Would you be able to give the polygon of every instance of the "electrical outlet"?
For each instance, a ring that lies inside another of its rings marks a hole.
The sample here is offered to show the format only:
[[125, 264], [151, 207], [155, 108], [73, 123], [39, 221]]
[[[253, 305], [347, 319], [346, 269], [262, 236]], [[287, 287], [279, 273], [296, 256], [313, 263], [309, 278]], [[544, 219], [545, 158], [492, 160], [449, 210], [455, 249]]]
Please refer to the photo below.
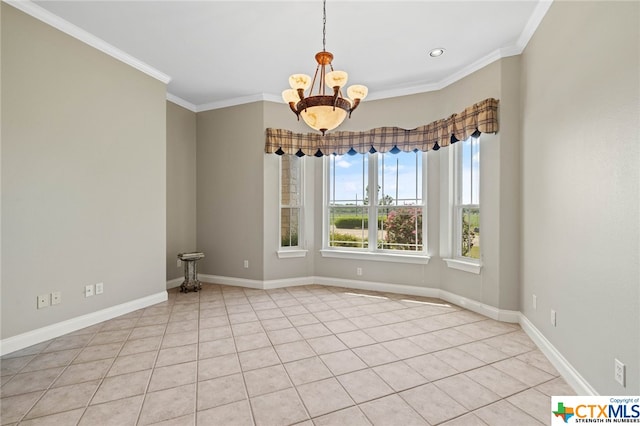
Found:
[[534, 294], [533, 293], [532, 300], [532, 306], [534, 310], [537, 310], [537, 296]]
[[85, 288], [85, 297], [92, 297], [94, 294], [94, 286], [92, 285], [86, 285]]
[[248, 260], [244, 260], [244, 268], [249, 268], [249, 262]]
[[357, 276], [362, 276], [363, 272], [361, 267], [357, 267], [356, 272]]
[[40, 309], [47, 307], [50, 305], [50, 301], [49, 294], [44, 294], [46, 295], [39, 295], [37, 298], [37, 308]]
[[61, 291], [51, 292], [51, 305], [53, 305], [60, 304], [62, 300], [61, 299]]
[[97, 283], [95, 286], [95, 295], [102, 294], [104, 290], [104, 284], [102, 283]]
[[626, 369], [625, 364], [624, 364], [620, 361], [618, 359], [614, 359], [614, 377], [616, 381], [617, 382], [624, 387], [626, 387], [625, 383]]
[[182, 261], [179, 259], [177, 259], [177, 266], [178, 268], [182, 266]]
[[556, 312], [555, 310], [551, 310], [550, 317], [550, 321], [552, 326], [556, 327], [557, 323], [556, 318]]

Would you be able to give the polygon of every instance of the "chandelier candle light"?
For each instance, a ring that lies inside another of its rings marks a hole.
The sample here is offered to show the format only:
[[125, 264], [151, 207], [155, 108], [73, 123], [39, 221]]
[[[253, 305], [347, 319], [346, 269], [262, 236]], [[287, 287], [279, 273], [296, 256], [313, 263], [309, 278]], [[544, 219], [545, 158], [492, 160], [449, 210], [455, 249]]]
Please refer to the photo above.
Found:
[[[347, 72], [334, 70], [332, 64], [333, 54], [326, 50], [326, 0], [323, 0], [323, 50], [315, 55], [317, 65], [313, 80], [307, 74], [294, 74], [289, 77], [289, 82], [291, 89], [283, 90], [282, 97], [299, 119], [301, 115], [307, 125], [314, 129], [319, 131], [324, 135], [326, 131], [334, 129], [340, 125], [348, 115], [350, 117], [352, 112], [367, 95], [368, 91], [367, 87], [362, 85], [352, 85], [347, 90], [348, 99], [343, 97], [341, 89], [347, 84], [348, 76]], [[332, 94], [325, 94], [325, 85], [333, 90]], [[318, 82], [317, 93], [313, 94], [316, 81]], [[308, 96], [304, 96], [306, 89], [310, 89]], [[328, 66], [331, 72], [325, 71]]]

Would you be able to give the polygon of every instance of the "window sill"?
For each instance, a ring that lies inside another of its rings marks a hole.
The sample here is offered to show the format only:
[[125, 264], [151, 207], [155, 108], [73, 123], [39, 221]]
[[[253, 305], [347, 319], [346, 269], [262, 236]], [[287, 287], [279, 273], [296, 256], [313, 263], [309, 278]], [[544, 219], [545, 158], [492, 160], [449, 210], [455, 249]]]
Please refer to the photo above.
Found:
[[299, 258], [306, 257], [308, 250], [298, 249], [293, 249], [289, 250], [278, 250], [277, 252], [278, 258], [282, 259], [283, 258]]
[[482, 266], [480, 263], [471, 262], [457, 259], [443, 259], [447, 264], [448, 267], [454, 269], [476, 274], [480, 274]]
[[375, 261], [391, 262], [400, 263], [421, 264], [425, 265], [429, 263], [430, 257], [426, 255], [412, 255], [388, 253], [383, 253], [361, 252], [342, 250], [324, 249], [320, 251], [323, 257], [349, 259]]

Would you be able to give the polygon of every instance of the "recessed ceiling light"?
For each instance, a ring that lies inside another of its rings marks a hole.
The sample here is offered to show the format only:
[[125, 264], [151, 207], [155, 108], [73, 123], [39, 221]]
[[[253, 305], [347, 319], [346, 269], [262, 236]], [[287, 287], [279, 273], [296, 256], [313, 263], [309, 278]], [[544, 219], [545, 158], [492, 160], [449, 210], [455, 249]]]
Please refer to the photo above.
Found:
[[438, 57], [444, 54], [445, 50], [444, 48], [437, 48], [430, 51], [429, 54], [430, 57]]

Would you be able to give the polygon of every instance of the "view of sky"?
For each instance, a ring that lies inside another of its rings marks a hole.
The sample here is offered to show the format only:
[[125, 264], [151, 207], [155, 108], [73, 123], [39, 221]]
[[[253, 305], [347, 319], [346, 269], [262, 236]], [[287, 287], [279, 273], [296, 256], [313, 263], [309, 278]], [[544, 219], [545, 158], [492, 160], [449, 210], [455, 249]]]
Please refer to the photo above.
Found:
[[[380, 188], [379, 197], [388, 196], [400, 200], [400, 205], [409, 205], [421, 202], [422, 192], [422, 181], [420, 177], [422, 168], [422, 153], [407, 153], [401, 152], [396, 154], [378, 154], [378, 171], [379, 175], [378, 184]], [[330, 161], [330, 172], [332, 176], [331, 199], [341, 204], [354, 204], [357, 200], [359, 205], [366, 195], [365, 191], [368, 184], [368, 162], [370, 158], [366, 153], [353, 155], [331, 156]], [[380, 173], [383, 169], [385, 173]]]
[[479, 161], [480, 157], [479, 148], [479, 139], [471, 138], [463, 142], [457, 142], [461, 145], [462, 153], [462, 204], [479, 204]]
[[[396, 154], [389, 153], [383, 154], [378, 154], [378, 167], [380, 192], [378, 197], [389, 196], [394, 200], [398, 199], [400, 205], [409, 205], [421, 202], [422, 182], [420, 178], [422, 171], [422, 153], [409, 153], [401, 152]], [[366, 188], [368, 184], [368, 162], [371, 157], [366, 154], [330, 156], [331, 190], [330, 197], [332, 201], [338, 204], [362, 204], [362, 200], [366, 197]], [[462, 152], [462, 204], [477, 204], [479, 200], [479, 139], [470, 139], [460, 143]], [[383, 174], [379, 174], [381, 170], [385, 170]], [[451, 147], [443, 149], [454, 149]]]

